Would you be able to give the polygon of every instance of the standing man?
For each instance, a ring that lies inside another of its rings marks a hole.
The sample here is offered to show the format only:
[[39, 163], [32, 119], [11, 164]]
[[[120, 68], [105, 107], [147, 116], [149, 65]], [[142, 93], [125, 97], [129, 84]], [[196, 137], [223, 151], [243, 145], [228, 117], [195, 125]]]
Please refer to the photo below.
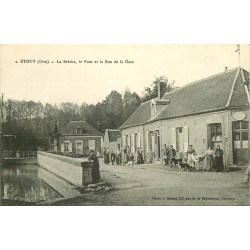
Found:
[[175, 162], [176, 150], [174, 149], [172, 145], [171, 144], [169, 151], [170, 164], [170, 168], [171, 167], [175, 166]]
[[163, 155], [164, 165], [165, 167], [168, 163], [168, 149], [166, 145], [167, 144], [164, 144], [164, 148], [162, 149]]

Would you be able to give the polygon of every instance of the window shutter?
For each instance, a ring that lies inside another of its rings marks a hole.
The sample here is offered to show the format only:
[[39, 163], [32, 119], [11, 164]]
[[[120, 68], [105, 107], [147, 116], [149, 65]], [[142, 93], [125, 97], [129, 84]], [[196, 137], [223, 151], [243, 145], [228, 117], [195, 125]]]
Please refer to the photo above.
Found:
[[72, 152], [72, 142], [70, 142], [69, 145], [69, 152]]
[[61, 143], [61, 152], [64, 152], [64, 143]]
[[176, 128], [172, 128], [172, 144], [174, 149], [176, 149]]
[[127, 147], [128, 145], [131, 150], [131, 135], [128, 135], [128, 144]]
[[123, 138], [123, 145], [122, 145], [124, 149], [126, 146], [126, 135], [124, 135]]
[[131, 152], [135, 152], [134, 147], [135, 143], [134, 142], [134, 137], [135, 139], [134, 134], [132, 134], [131, 137]]
[[188, 126], [184, 126], [183, 129], [184, 144], [184, 152], [187, 152], [189, 143], [189, 135]]
[[155, 133], [152, 133], [152, 152], [155, 153]]
[[139, 148], [141, 147], [140, 144], [141, 146], [140, 137], [140, 133], [138, 133], [138, 144], [137, 144]]
[[207, 126], [207, 147], [212, 147], [212, 139], [211, 126], [209, 123]]
[[146, 148], [148, 153], [149, 151], [149, 139], [148, 141], [149, 137], [148, 139], [149, 135], [149, 132], [146, 132]]

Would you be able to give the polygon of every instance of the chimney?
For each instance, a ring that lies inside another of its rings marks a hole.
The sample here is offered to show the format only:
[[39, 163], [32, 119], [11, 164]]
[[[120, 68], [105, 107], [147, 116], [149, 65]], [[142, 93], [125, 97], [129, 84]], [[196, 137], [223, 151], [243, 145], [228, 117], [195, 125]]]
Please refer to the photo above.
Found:
[[228, 71], [228, 67], [226, 65], [225, 67], [225, 71], [223, 72], [227, 72]]
[[160, 101], [161, 97], [161, 90], [160, 92], [161, 87], [160, 86], [161, 82], [159, 80], [158, 85], [158, 98]]

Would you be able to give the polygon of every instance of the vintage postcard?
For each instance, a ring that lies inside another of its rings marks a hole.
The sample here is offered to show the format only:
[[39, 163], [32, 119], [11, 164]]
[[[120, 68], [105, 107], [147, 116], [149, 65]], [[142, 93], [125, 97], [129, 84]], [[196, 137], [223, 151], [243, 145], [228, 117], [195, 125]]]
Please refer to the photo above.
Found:
[[245, 44], [205, 45], [191, 45], [177, 44], [175, 45], [0, 45], [1, 125], [0, 129], [1, 169], [1, 192], [0, 205], [5, 206], [23, 205], [52, 206], [181, 206], [250, 206], [249, 174], [250, 142], [249, 102], [250, 68], [250, 46]]

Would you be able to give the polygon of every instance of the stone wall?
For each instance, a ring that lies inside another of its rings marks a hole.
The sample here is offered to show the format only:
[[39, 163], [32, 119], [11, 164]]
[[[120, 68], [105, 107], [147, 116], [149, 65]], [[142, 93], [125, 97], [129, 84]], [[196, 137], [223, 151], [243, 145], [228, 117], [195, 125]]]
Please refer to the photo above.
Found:
[[76, 159], [64, 156], [38, 151], [37, 154], [38, 160], [38, 164], [42, 167], [56, 175], [71, 183], [75, 185], [85, 185], [91, 183], [92, 183], [92, 162], [82, 162]]

